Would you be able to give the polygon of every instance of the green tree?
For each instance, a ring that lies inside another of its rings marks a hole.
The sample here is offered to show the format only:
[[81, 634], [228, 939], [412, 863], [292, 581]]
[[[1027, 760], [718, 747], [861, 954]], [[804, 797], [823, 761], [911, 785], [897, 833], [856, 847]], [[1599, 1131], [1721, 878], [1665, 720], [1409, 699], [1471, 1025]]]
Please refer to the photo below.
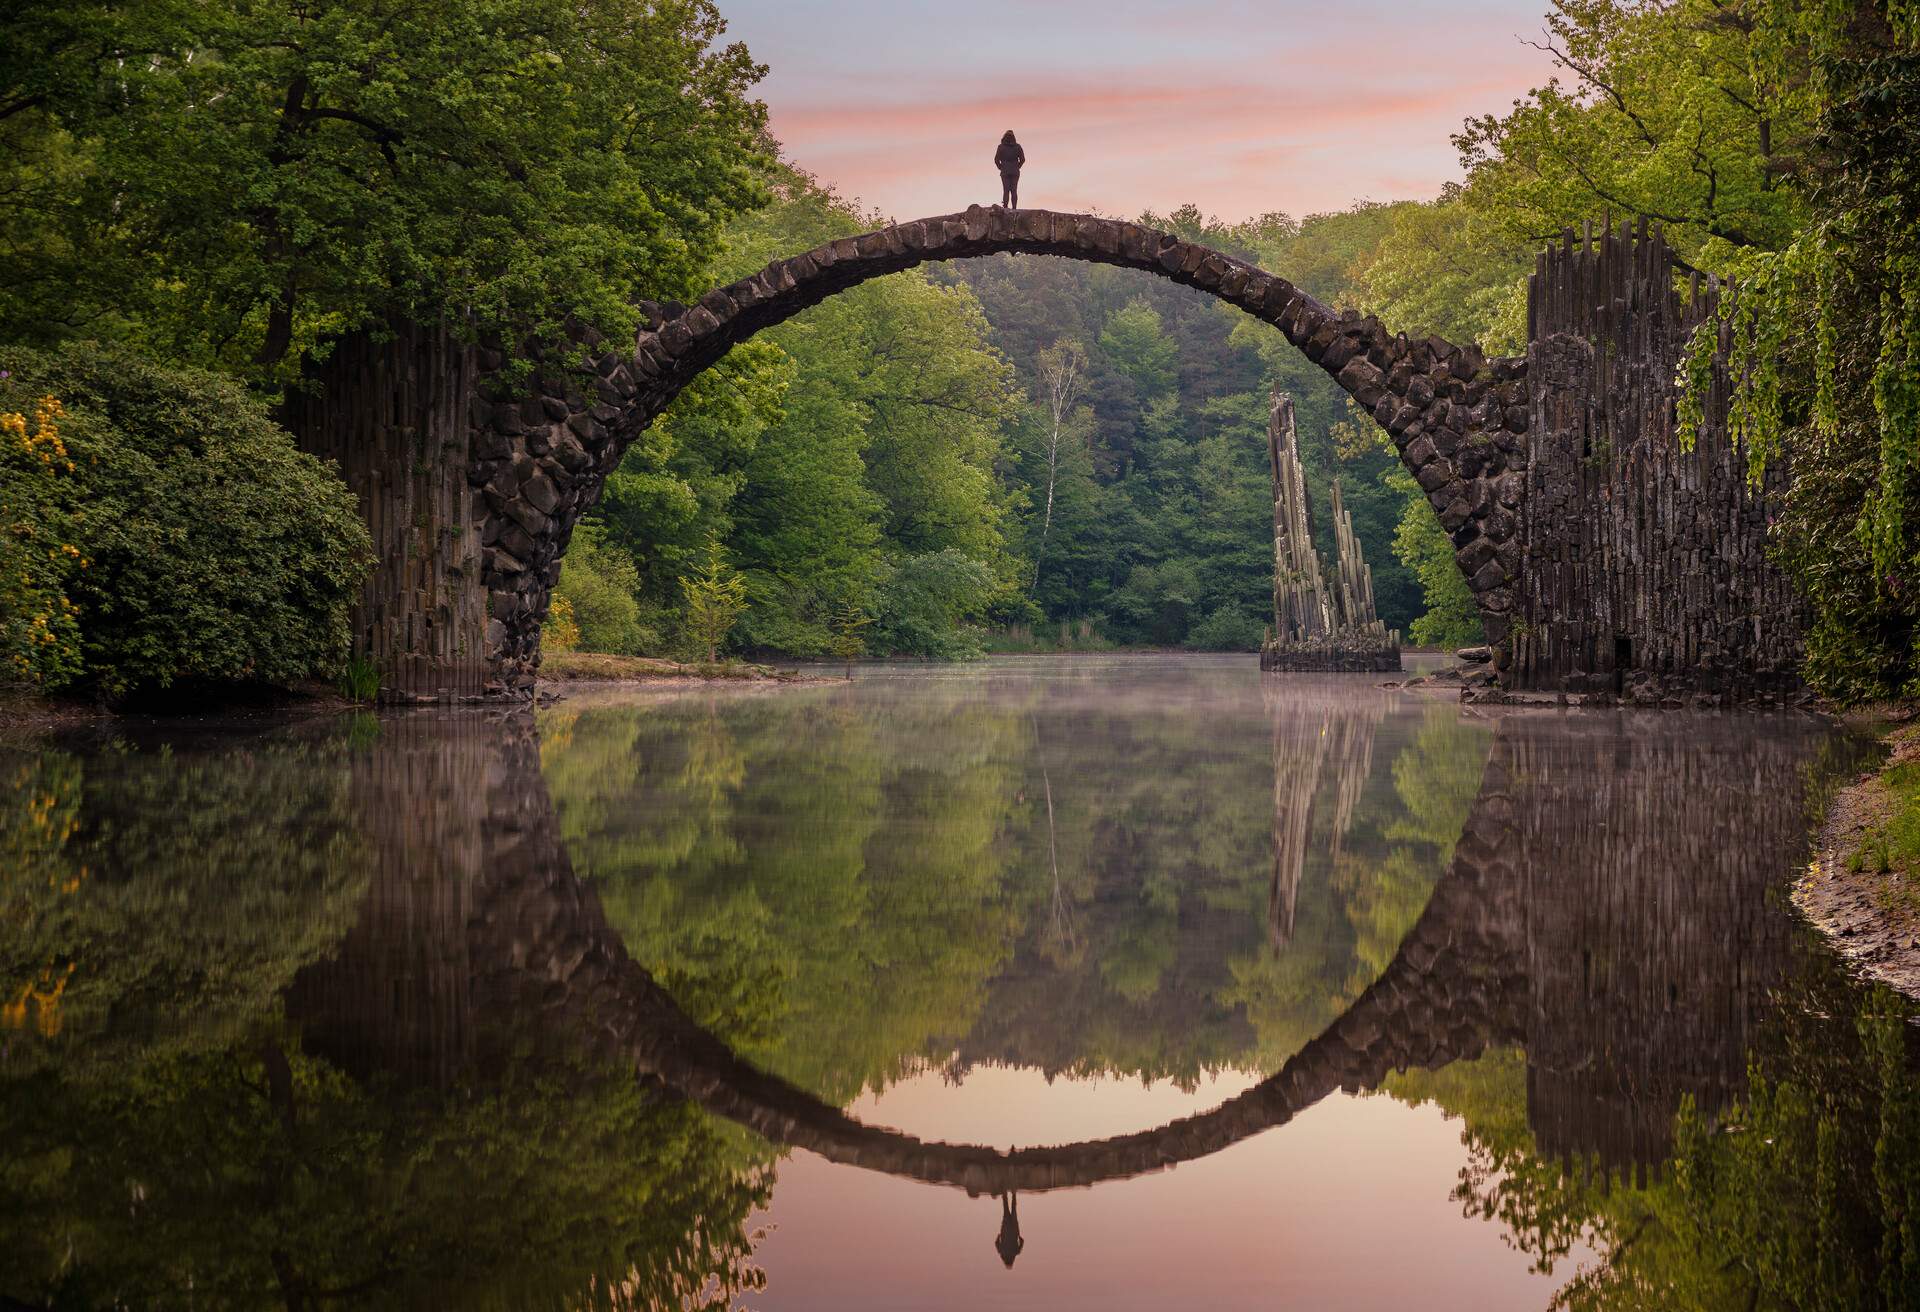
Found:
[[575, 644], [587, 651], [631, 655], [657, 644], [658, 634], [643, 623], [641, 606], [636, 594], [640, 579], [631, 558], [608, 545], [598, 525], [590, 522], [578, 526], [570, 543], [553, 596], [549, 619], [559, 610], [573, 626]]
[[1410, 474], [1397, 467], [1387, 473], [1385, 483], [1404, 497], [1404, 509], [1393, 541], [1396, 554], [1412, 568], [1422, 587], [1426, 610], [1413, 623], [1407, 635], [1415, 645], [1448, 647], [1480, 642], [1484, 637], [1478, 606], [1468, 582], [1455, 560], [1453, 544], [1438, 522], [1423, 492]]
[[846, 678], [852, 678], [852, 662], [867, 653], [865, 631], [873, 622], [873, 618], [853, 604], [844, 604], [834, 614], [831, 654], [846, 663]]
[[875, 594], [875, 639], [886, 651], [946, 659], [979, 655], [977, 645], [956, 635], [962, 622], [979, 619], [996, 591], [997, 581], [986, 565], [951, 546], [942, 550], [909, 556], [888, 566]]
[[10, 336], [63, 337], [75, 331], [133, 336], [176, 357], [290, 378], [303, 355], [329, 336], [396, 317], [518, 336], [576, 315], [617, 336], [635, 328], [635, 298], [703, 289], [719, 223], [758, 198], [764, 110], [748, 94], [762, 71], [739, 45], [717, 46], [725, 26], [709, 0], [478, 0], [459, 6], [396, 7], [381, 0], [191, 4], [173, 0], [70, 4], [27, 0], [4, 19], [0, 189], [21, 197], [0, 262], [0, 322]]
[[1559, 75], [1516, 102], [1508, 113], [1471, 118], [1455, 140], [1469, 174], [1463, 200], [1480, 218], [1519, 245], [1535, 245], [1583, 222], [1642, 214], [1659, 222], [1681, 253], [1702, 268], [1717, 268], [1738, 248], [1775, 249], [1789, 241], [1806, 216], [1803, 198], [1784, 178], [1801, 160], [1811, 122], [1804, 47], [1782, 42], [1767, 21], [1768, 3], [1674, 0], [1642, 5], [1626, 0], [1554, 0], [1540, 45], [1554, 62]]
[[699, 572], [680, 580], [687, 604], [687, 625], [690, 635], [705, 647], [707, 663], [717, 661], [717, 652], [746, 607], [747, 580], [727, 563], [724, 551], [717, 538], [710, 542], [707, 561]]
[[1920, 227], [1914, 217], [1920, 202], [1909, 125], [1920, 112], [1920, 18], [1907, 3], [1861, 3], [1832, 6], [1772, 6], [1759, 11], [1755, 39], [1768, 42], [1772, 77], [1799, 76], [1800, 97], [1812, 103], [1813, 130], [1796, 178], [1811, 219], [1784, 250], [1748, 251], [1736, 263], [1742, 286], [1720, 300], [1721, 320], [1697, 336], [1683, 428], [1695, 426], [1719, 329], [1733, 342], [1731, 436], [1744, 445], [1755, 469], [1785, 458], [1792, 480], [1776, 530], [1780, 558], [1811, 603], [1807, 672], [1815, 687], [1845, 702], [1911, 694], [1920, 687], [1920, 591], [1913, 583], [1920, 556]]

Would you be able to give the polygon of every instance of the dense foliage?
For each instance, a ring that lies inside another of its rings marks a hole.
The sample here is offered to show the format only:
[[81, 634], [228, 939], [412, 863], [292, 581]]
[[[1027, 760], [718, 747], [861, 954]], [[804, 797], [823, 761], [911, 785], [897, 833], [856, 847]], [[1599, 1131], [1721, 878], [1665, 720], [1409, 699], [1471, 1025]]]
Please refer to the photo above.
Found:
[[[0, 410], [7, 540], [0, 545], [0, 659], [7, 677], [48, 689], [87, 683], [110, 693], [188, 679], [283, 680], [329, 669], [346, 655], [341, 598], [365, 543], [339, 482], [271, 435], [257, 403], [174, 366], [205, 367], [246, 381], [270, 404], [343, 334], [409, 320], [514, 342], [553, 334], [568, 316], [630, 334], [640, 296], [685, 295], [707, 285], [722, 223], [763, 196], [764, 110], [749, 94], [762, 71], [738, 44], [722, 45], [724, 24], [710, 0], [489, 0], [429, 6], [362, 0], [316, 6], [287, 0], [26, 0], [0, 15], [0, 344], [44, 348], [35, 378], [96, 370], [86, 341], [116, 342], [129, 379], [179, 378], [179, 414], [121, 396], [110, 422], [94, 415], [96, 397], [11, 386]], [[586, 640], [619, 650], [645, 642], [638, 600], [619, 578], [584, 606]]]
[[112, 697], [187, 681], [289, 681], [334, 668], [345, 651], [347, 607], [365, 568], [370, 543], [353, 498], [326, 465], [297, 451], [256, 400], [231, 382], [193, 370], [163, 368], [124, 352], [72, 346], [58, 356], [17, 349], [0, 351], [0, 419], [12, 440], [0, 448], [0, 566], [8, 569], [0, 637], [13, 674], [51, 688], [76, 684]]
[[754, 201], [763, 112], [747, 93], [761, 71], [738, 45], [715, 47], [724, 25], [709, 0], [480, 0], [423, 6], [364, 0], [318, 6], [281, 0], [134, 0], [124, 3], [25, 0], [0, 21], [0, 185], [9, 200], [8, 240], [0, 246], [0, 321], [8, 335], [53, 341], [80, 335], [131, 337], [168, 357], [287, 377], [324, 337], [398, 316], [524, 331], [575, 313], [611, 331], [632, 329], [637, 295], [685, 293], [704, 282], [716, 221]]

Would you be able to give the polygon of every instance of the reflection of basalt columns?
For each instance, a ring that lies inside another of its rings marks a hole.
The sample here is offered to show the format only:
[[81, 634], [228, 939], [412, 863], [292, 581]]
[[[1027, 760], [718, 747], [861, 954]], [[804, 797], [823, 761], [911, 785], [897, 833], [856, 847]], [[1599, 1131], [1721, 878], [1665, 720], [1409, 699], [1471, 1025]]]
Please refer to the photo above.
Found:
[[475, 991], [476, 974], [493, 963], [476, 963], [472, 922], [481, 913], [481, 886], [571, 876], [539, 769], [538, 740], [529, 714], [476, 714], [462, 722], [402, 716], [382, 719], [378, 739], [352, 757], [353, 789], [378, 862], [357, 922], [330, 957], [301, 971], [287, 994], [288, 1014], [304, 1025], [308, 1043], [357, 1076], [381, 1069], [428, 1083], [445, 1083], [458, 1072], [489, 1059], [488, 1042], [506, 1028]]
[[1747, 1057], [1770, 988], [1783, 976], [1789, 950], [1787, 918], [1769, 899], [1807, 848], [1802, 772], [1818, 729], [1807, 721], [1784, 721], [1767, 734], [1689, 734], [1661, 721], [1599, 717], [1539, 728], [1522, 722], [1503, 724], [1495, 754], [1516, 781], [1516, 839], [1526, 863], [1530, 1007], [1527, 1039], [1529, 1119], [1542, 1152], [1563, 1158], [1596, 1155], [1608, 1167], [1641, 1167], [1662, 1161], [1670, 1150], [1672, 1118], [1688, 1093], [1708, 1115], [1725, 1107], [1744, 1090]]
[[1331, 764], [1332, 806], [1327, 835], [1330, 854], [1337, 859], [1345, 836], [1351, 828], [1353, 808], [1370, 775], [1375, 734], [1391, 703], [1384, 694], [1371, 703], [1329, 705], [1317, 715], [1297, 715], [1298, 705], [1278, 694], [1274, 683], [1264, 683], [1263, 696], [1272, 727], [1274, 777], [1273, 860], [1268, 909], [1269, 944], [1277, 951], [1291, 942], [1299, 887], [1304, 871], [1312, 826], [1313, 803]]

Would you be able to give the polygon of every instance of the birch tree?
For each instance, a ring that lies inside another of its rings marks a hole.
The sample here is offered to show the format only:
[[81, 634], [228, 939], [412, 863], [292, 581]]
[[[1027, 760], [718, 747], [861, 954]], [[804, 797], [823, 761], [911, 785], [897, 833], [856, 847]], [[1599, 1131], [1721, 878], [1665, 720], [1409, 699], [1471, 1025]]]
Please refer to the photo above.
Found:
[[1048, 426], [1045, 442], [1045, 483], [1041, 529], [1035, 550], [1032, 586], [1037, 587], [1053, 515], [1055, 493], [1060, 469], [1062, 444], [1074, 414], [1089, 362], [1084, 348], [1072, 338], [1063, 338], [1039, 352], [1038, 373]]

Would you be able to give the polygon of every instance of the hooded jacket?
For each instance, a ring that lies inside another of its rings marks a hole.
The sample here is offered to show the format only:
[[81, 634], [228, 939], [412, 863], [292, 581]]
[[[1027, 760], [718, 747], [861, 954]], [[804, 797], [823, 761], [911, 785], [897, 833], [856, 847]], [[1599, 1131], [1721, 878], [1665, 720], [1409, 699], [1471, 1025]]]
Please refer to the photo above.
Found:
[[1004, 174], [1017, 174], [1023, 166], [1026, 158], [1022, 146], [1016, 141], [1003, 139], [995, 152], [994, 161], [999, 171]]

